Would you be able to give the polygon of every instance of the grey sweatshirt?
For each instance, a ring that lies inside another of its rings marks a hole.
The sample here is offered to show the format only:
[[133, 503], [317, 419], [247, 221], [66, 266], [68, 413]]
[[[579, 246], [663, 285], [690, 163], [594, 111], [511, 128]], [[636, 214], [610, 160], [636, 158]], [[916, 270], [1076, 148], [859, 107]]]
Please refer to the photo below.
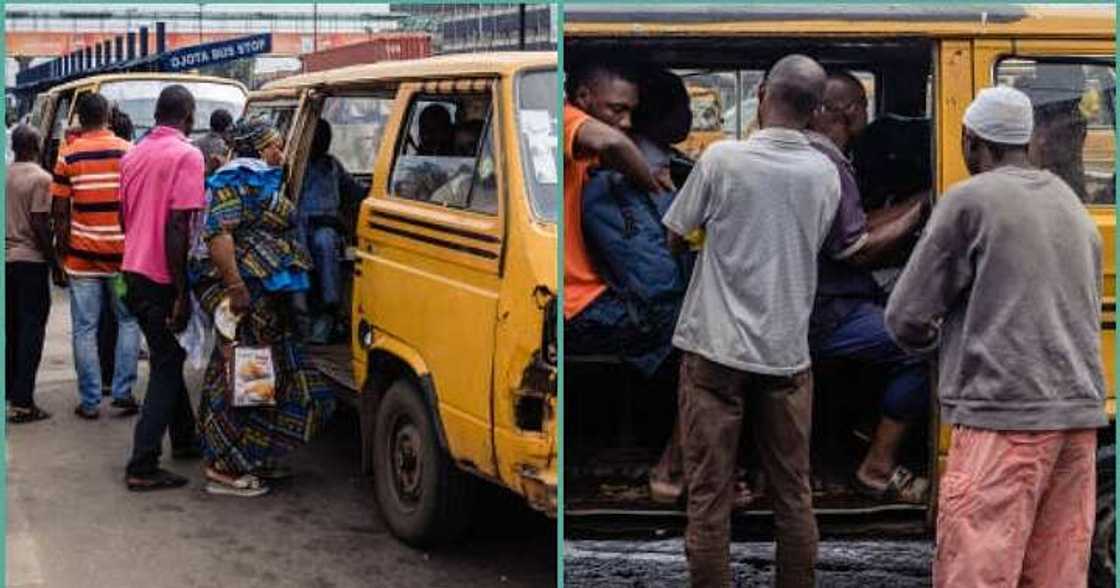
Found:
[[1074, 192], [1056, 176], [1046, 171], [1006, 166], [976, 176], [953, 187], [937, 205], [925, 231], [891, 295], [886, 310], [887, 328], [898, 344], [915, 352], [931, 351], [940, 346], [939, 393], [943, 418], [950, 423], [991, 430], [1059, 430], [1100, 427], [1108, 424], [1104, 408], [1104, 383], [1100, 351], [1101, 271], [1101, 241], [1096, 227]]

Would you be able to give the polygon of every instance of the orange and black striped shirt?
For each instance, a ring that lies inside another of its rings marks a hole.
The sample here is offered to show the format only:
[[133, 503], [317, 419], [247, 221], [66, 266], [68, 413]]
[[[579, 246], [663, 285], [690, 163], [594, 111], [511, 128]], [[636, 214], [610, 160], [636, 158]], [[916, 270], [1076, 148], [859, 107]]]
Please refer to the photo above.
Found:
[[68, 199], [70, 204], [69, 248], [64, 263], [68, 273], [77, 277], [107, 276], [120, 271], [124, 248], [124, 236], [119, 223], [120, 198], [119, 189], [120, 159], [132, 145], [107, 130], [88, 131], [61, 148], [55, 168], [51, 190], [53, 198]]

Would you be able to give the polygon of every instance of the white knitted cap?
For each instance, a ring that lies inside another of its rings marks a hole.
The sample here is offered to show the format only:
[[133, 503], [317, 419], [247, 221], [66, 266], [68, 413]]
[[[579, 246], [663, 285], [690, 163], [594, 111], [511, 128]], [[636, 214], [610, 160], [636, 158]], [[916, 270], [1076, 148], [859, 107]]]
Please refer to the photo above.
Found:
[[1033, 129], [1033, 108], [1029, 98], [1025, 93], [1010, 87], [1001, 86], [982, 89], [965, 111], [963, 123], [966, 127], [981, 138], [994, 142], [1013, 145], [1024, 145], [1029, 143]]

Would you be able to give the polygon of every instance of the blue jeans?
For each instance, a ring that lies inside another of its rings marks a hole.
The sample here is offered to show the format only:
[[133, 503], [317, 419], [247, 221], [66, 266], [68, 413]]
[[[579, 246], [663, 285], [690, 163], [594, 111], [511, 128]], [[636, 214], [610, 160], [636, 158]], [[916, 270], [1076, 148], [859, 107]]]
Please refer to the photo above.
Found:
[[101, 370], [99, 357], [97, 333], [102, 304], [111, 304], [118, 320], [118, 334], [116, 343], [112, 384], [112, 395], [114, 399], [132, 398], [132, 388], [137, 378], [137, 368], [140, 330], [136, 319], [116, 296], [109, 294], [108, 277], [85, 278], [72, 276], [69, 284], [72, 328], [72, 342], [78, 381], [79, 394], [83, 408], [96, 409], [101, 403]]
[[888, 383], [882, 399], [882, 410], [886, 416], [899, 421], [913, 421], [924, 416], [929, 408], [929, 366], [923, 359], [907, 353], [896, 345], [886, 330], [882, 307], [871, 302], [859, 306], [842, 319], [830, 333], [810, 340], [812, 354], [815, 359], [849, 359], [884, 368], [888, 377]]
[[314, 227], [310, 229], [309, 249], [315, 266], [314, 270], [318, 283], [319, 300], [322, 305], [333, 308], [341, 302], [341, 263], [340, 254], [341, 240], [336, 230], [331, 227]]

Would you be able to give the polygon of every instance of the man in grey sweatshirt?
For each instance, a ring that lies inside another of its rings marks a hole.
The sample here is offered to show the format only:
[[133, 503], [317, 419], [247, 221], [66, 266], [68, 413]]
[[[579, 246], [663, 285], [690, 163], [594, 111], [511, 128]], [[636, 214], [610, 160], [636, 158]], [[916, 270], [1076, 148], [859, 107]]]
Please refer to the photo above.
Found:
[[1101, 242], [1096, 227], [1072, 189], [1052, 173], [1031, 167], [1026, 155], [1034, 120], [1029, 97], [1014, 89], [1001, 87], [982, 90], [964, 114], [963, 153], [972, 178], [953, 187], [941, 200], [889, 300], [886, 311], [887, 327], [899, 345], [921, 353], [939, 349], [939, 395], [943, 419], [953, 427], [947, 467], [941, 479], [934, 586], [1040, 585], [1073, 586], [1085, 584], [1094, 516], [1096, 428], [1105, 426], [1104, 383], [1100, 354]]

